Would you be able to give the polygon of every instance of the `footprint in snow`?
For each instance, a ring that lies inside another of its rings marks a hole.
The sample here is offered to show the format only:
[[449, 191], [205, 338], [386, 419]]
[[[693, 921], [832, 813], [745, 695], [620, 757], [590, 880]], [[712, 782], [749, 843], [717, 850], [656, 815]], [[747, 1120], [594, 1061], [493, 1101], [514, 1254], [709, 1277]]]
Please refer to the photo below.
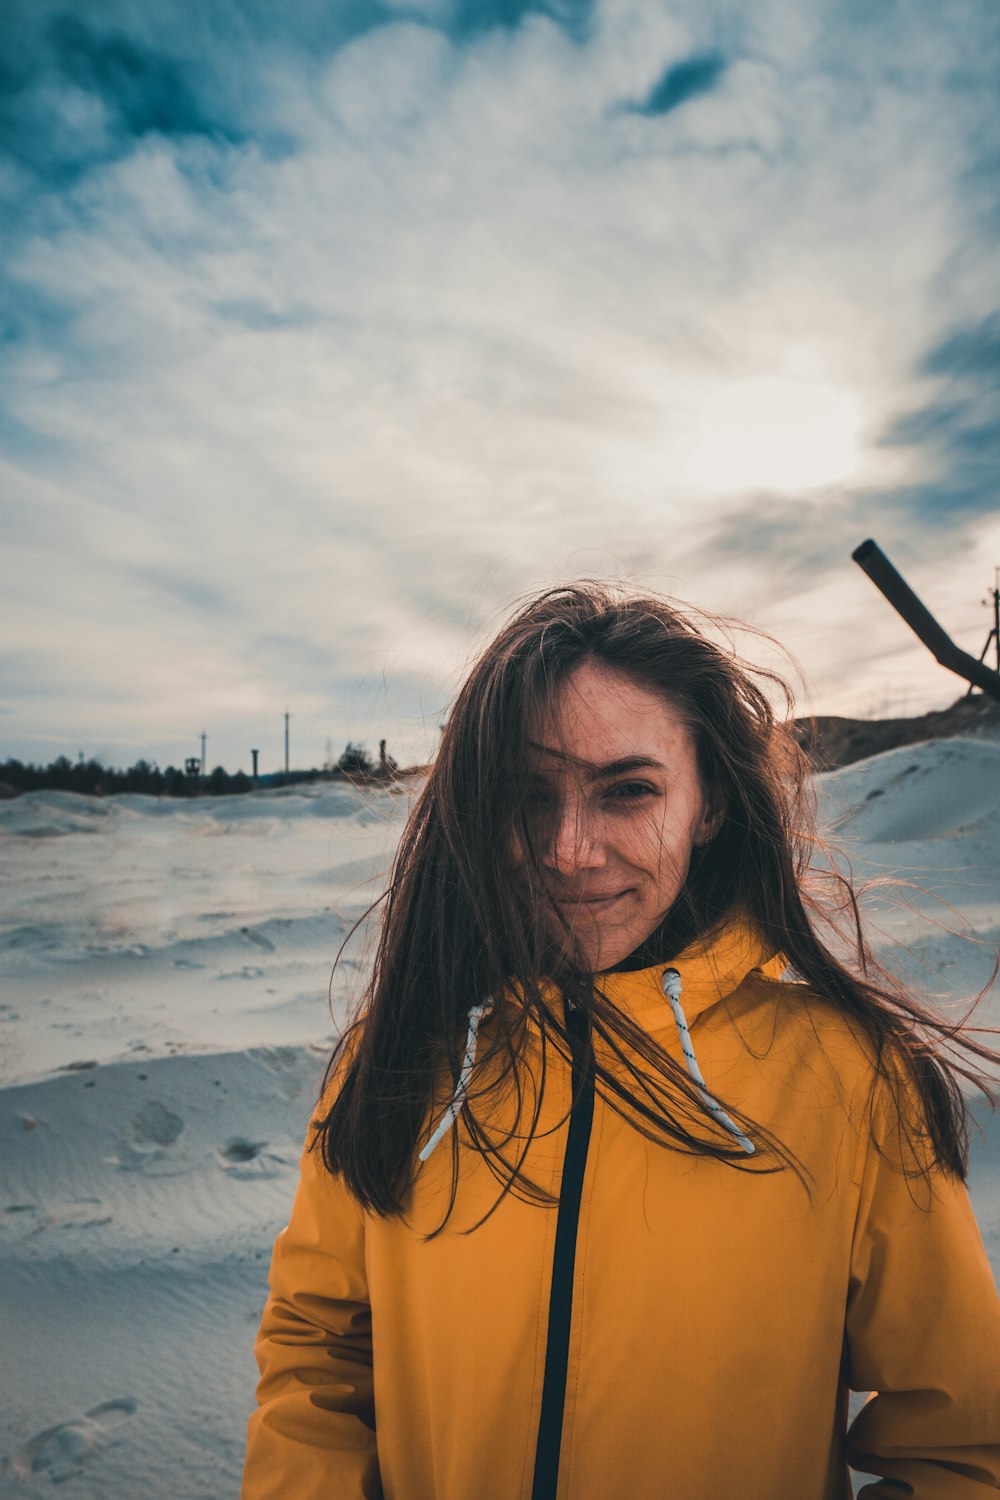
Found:
[[274, 943], [265, 935], [253, 928], [247, 927], [240, 927], [239, 932], [244, 941], [264, 951], [272, 953], [276, 951]]
[[237, 1138], [232, 1140], [220, 1150], [220, 1156], [226, 1165], [242, 1165], [257, 1158], [266, 1143], [256, 1143]]
[[168, 1146], [174, 1143], [184, 1129], [184, 1121], [158, 1100], [150, 1100], [142, 1105], [133, 1117], [129, 1129], [134, 1144], [139, 1147], [148, 1146]]
[[88, 1198], [65, 1203], [45, 1213], [44, 1217], [38, 1218], [36, 1205], [17, 1206], [25, 1212], [31, 1212], [32, 1217], [26, 1221], [31, 1226], [27, 1234], [27, 1238], [33, 1238], [51, 1230], [75, 1231], [103, 1227], [113, 1221], [113, 1216], [100, 1198]]
[[80, 1472], [84, 1464], [102, 1449], [121, 1441], [123, 1436], [115, 1436], [115, 1430], [135, 1414], [138, 1404], [133, 1398], [127, 1397], [102, 1403], [76, 1418], [45, 1430], [33, 1437], [14, 1458], [14, 1472], [20, 1480], [42, 1475], [55, 1483], [63, 1482]]
[[119, 1143], [117, 1163], [123, 1170], [144, 1170], [154, 1167], [154, 1163], [165, 1163], [168, 1173], [176, 1169], [167, 1161], [169, 1148], [175, 1144], [184, 1129], [184, 1120], [159, 1100], [148, 1100], [136, 1112]]
[[266, 1151], [267, 1142], [255, 1142], [237, 1136], [217, 1150], [217, 1160], [230, 1176], [240, 1178], [269, 1178], [277, 1175], [290, 1165], [288, 1159], [279, 1153]]

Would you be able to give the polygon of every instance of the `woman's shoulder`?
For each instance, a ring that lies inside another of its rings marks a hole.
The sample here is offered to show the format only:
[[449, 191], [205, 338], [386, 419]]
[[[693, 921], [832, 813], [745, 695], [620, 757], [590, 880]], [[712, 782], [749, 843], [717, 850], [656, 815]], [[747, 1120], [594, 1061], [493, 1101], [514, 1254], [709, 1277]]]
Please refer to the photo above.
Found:
[[841, 1183], [845, 1166], [857, 1184], [873, 1164], [894, 1168], [907, 1178], [920, 1176], [933, 1167], [936, 1157], [929, 1130], [924, 1097], [916, 1085], [904, 1045], [887, 1037], [881, 1040], [833, 999], [793, 976], [780, 979], [761, 975], [749, 978], [744, 1010], [732, 1017], [742, 1042], [741, 1076], [746, 1082], [745, 1106], [792, 1148], [821, 1177], [829, 1168]]
[[748, 976], [743, 989], [744, 1004], [734, 1021], [743, 1036], [744, 1043], [755, 1056], [784, 1064], [803, 1085], [823, 1086], [821, 1093], [832, 1087], [841, 1099], [847, 1098], [853, 1110], [862, 1095], [871, 1095], [892, 1059], [885, 1048], [880, 1056], [876, 1038], [864, 1024], [829, 995], [825, 995], [787, 969], [780, 975], [758, 971]]
[[748, 1010], [757, 1014], [759, 1024], [770, 1024], [776, 1035], [808, 1045], [838, 1048], [856, 1059], [859, 1066], [873, 1059], [873, 1045], [863, 1023], [832, 995], [824, 993], [801, 978], [789, 967], [781, 968], [780, 963], [750, 973], [741, 988], [749, 1001]]
[[917, 1064], [922, 1043], [901, 1029], [868, 1027], [835, 1000], [788, 972], [781, 979], [762, 975], [754, 980], [753, 1045], [761, 1056], [766, 1045], [769, 1055], [782, 1057], [799, 1093], [812, 1096], [816, 1108], [833, 1103], [843, 1112], [866, 1146], [876, 1145], [879, 1155], [899, 1160], [905, 1170], [922, 1172], [932, 1159], [925, 1094], [917, 1084]]

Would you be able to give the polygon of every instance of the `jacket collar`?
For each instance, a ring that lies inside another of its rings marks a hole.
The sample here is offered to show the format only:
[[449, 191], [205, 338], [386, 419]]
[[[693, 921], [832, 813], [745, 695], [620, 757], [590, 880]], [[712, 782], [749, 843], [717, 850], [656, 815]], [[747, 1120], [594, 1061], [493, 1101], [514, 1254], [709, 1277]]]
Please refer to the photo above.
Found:
[[689, 1025], [711, 1007], [732, 994], [753, 970], [768, 978], [780, 978], [786, 966], [785, 961], [747, 918], [731, 918], [683, 950], [674, 960], [637, 971], [614, 971], [595, 976], [595, 983], [612, 1003], [629, 1012], [638, 1023], [648, 1026], [666, 1018], [663, 978], [666, 969], [676, 969], [681, 977], [684, 1010]]

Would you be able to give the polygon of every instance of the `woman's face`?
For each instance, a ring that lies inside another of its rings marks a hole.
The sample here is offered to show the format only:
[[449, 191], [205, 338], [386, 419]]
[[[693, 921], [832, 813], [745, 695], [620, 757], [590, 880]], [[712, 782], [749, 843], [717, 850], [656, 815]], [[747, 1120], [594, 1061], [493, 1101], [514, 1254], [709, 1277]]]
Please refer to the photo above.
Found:
[[667, 700], [612, 668], [587, 662], [576, 669], [556, 693], [550, 713], [531, 736], [528, 797], [529, 816], [551, 907], [553, 936], [569, 938], [583, 952], [593, 973], [613, 967], [647, 939], [673, 904], [685, 880], [693, 847], [708, 842], [722, 822], [722, 810], [700, 782], [693, 736], [676, 708]]

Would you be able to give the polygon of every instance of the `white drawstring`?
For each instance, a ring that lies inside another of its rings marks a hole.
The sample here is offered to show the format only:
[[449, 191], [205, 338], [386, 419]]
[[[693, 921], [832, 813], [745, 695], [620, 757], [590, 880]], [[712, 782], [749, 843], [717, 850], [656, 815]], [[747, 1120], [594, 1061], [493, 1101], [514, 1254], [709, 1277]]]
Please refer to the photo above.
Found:
[[479, 1025], [485, 1013], [491, 1008], [489, 1002], [483, 1002], [471, 1008], [468, 1013], [469, 1022], [465, 1054], [459, 1078], [449, 1105], [430, 1138], [419, 1154], [419, 1161], [425, 1162], [454, 1123], [460, 1110], [475, 1063]]
[[682, 989], [681, 977], [677, 969], [669, 968], [664, 971], [662, 982], [663, 992], [670, 1005], [679, 1036], [686, 1066], [706, 1106], [719, 1122], [739, 1143], [747, 1154], [754, 1154], [755, 1148], [752, 1142], [726, 1113], [708, 1089], [695, 1055], [688, 1025], [680, 1000]]
[[[662, 981], [663, 992], [670, 1005], [678, 1032], [686, 1066], [706, 1106], [719, 1122], [739, 1143], [747, 1154], [755, 1154], [754, 1144], [727, 1114], [708, 1089], [695, 1055], [688, 1025], [681, 1003], [682, 981], [677, 969], [669, 968], [664, 973]], [[419, 1161], [425, 1162], [455, 1122], [462, 1105], [475, 1064], [479, 1027], [483, 1017], [491, 1008], [489, 1002], [483, 1002], [469, 1009], [466, 1047], [462, 1068], [450, 1102], [436, 1128], [419, 1154]]]

